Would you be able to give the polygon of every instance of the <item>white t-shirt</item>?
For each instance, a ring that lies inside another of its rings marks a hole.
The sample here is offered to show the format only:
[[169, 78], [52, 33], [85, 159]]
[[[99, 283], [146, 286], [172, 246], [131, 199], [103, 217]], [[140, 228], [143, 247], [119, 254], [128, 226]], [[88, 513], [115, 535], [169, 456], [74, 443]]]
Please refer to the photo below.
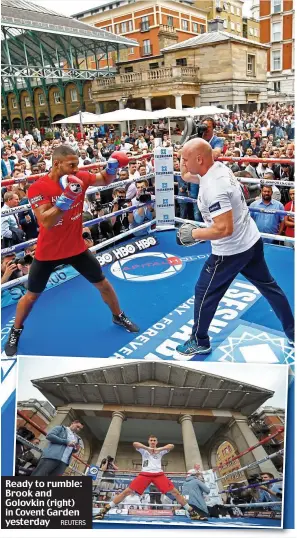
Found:
[[142, 472], [151, 473], [158, 473], [163, 472], [163, 470], [161, 464], [162, 457], [170, 451], [166, 450], [163, 450], [159, 452], [154, 454], [150, 454], [147, 450], [142, 448], [137, 448], [139, 449], [135, 449], [142, 455]]
[[251, 217], [239, 182], [230, 169], [220, 162], [215, 162], [205, 175], [200, 177], [200, 186], [198, 198], [198, 206], [204, 221], [209, 228], [213, 223], [213, 218], [232, 210], [233, 214], [233, 223], [234, 229], [232, 235], [218, 240], [211, 241], [212, 249], [213, 254], [226, 256], [244, 252], [253, 246], [260, 239], [260, 234], [254, 221]]

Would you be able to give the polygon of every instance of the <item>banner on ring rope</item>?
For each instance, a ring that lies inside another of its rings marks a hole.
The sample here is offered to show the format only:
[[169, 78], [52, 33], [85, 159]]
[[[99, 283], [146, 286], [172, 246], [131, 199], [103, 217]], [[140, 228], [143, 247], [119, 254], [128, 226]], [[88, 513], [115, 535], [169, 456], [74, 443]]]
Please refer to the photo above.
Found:
[[[119, 246], [104, 252], [100, 252], [96, 257], [102, 267], [109, 265], [117, 261], [146, 250], [155, 246], [158, 244], [158, 240], [154, 236], [150, 235], [150, 236], [136, 240], [125, 245]], [[46, 287], [45, 291], [64, 283], [80, 275], [72, 266], [64, 266], [54, 271], [51, 275]], [[2, 308], [18, 302], [21, 297], [26, 293], [26, 285], [19, 283], [17, 278], [15, 286], [1, 291], [1, 306]]]
[[219, 490], [218, 484], [216, 481], [216, 477], [215, 473], [211, 468], [210, 470], [204, 471], [202, 473], [204, 478], [204, 482], [207, 487], [209, 488], [210, 492], [208, 495], [204, 494], [204, 498], [207, 505], [208, 506], [212, 506], [224, 504], [223, 503]]
[[163, 148], [159, 147], [154, 150], [155, 174], [155, 198], [156, 224], [157, 228], [163, 228], [174, 227], [175, 223], [174, 219], [175, 215], [174, 190], [173, 159], [173, 148]]

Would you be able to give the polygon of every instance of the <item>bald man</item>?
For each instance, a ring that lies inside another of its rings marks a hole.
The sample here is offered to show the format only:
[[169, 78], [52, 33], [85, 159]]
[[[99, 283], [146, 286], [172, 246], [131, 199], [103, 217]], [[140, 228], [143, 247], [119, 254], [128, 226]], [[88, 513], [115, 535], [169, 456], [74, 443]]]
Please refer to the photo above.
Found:
[[208, 330], [220, 301], [236, 276], [240, 273], [254, 285], [268, 301], [281, 323], [290, 344], [294, 343], [294, 319], [288, 300], [271, 275], [264, 258], [263, 243], [256, 225], [250, 215], [240, 184], [230, 169], [220, 162], [214, 162], [212, 150], [209, 144], [201, 139], [195, 139], [186, 143], [182, 149], [181, 170], [182, 180], [200, 184], [198, 206], [207, 227], [201, 228], [198, 224], [190, 223], [183, 224], [178, 231], [177, 240], [179, 244], [190, 246], [201, 240], [211, 240], [212, 253], [203, 268], [195, 289], [194, 320], [191, 338], [182, 345], [177, 346], [177, 351], [183, 355], [209, 354], [211, 350]]

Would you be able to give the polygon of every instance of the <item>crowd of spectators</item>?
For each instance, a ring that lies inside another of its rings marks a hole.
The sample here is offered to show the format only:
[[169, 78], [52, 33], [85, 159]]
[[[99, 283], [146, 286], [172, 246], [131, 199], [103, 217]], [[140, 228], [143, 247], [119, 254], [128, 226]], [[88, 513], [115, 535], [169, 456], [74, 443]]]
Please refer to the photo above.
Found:
[[[157, 145], [168, 147], [172, 146], [175, 151], [174, 170], [177, 174], [180, 170], [179, 153], [183, 122], [172, 123], [171, 138], [163, 120], [152, 124], [137, 126], [132, 124], [130, 133], [119, 134], [114, 126], [86, 126], [83, 132], [68, 127], [40, 128], [35, 127], [31, 132], [18, 129], [1, 132], [1, 165], [2, 179], [24, 179], [1, 189], [2, 212], [10, 208], [28, 204], [27, 192], [31, 175], [46, 173], [51, 170], [53, 150], [61, 144], [67, 144], [76, 151], [79, 159], [79, 166], [92, 165], [90, 172], [100, 172], [100, 163], [106, 161], [114, 150], [125, 151], [131, 159], [128, 167], [120, 169], [116, 181], [130, 180], [131, 184], [85, 195], [83, 222], [140, 204], [144, 192], [154, 200], [153, 156], [147, 155]], [[294, 107], [290, 105], [270, 105], [263, 111], [232, 113], [228, 116], [221, 115], [202, 119], [208, 128], [204, 137], [213, 147], [214, 156], [263, 158], [268, 160], [260, 164], [240, 161], [225, 163], [235, 175], [259, 181], [254, 183], [242, 183], [244, 197], [251, 208], [263, 208], [294, 211], [294, 189], [287, 186], [261, 189], [260, 179], [294, 181], [294, 165], [285, 163], [271, 163], [268, 159], [294, 159]], [[153, 219], [155, 214], [153, 204], [104, 221], [91, 227], [85, 226], [82, 231], [87, 247], [91, 246], [131, 230], [131, 236], [149, 233], [151, 229], [133, 233], [134, 228]], [[6, 248], [38, 237], [38, 224], [32, 211], [27, 208], [22, 212], [2, 216], [1, 248]], [[277, 214], [253, 213], [251, 213], [261, 232], [294, 236], [294, 217]], [[21, 256], [1, 259], [2, 283], [27, 273], [29, 259], [26, 252]], [[185, 218], [203, 221], [196, 203], [190, 203], [179, 198], [176, 202], [176, 215]], [[175, 195], [197, 199], [199, 185], [184, 182], [180, 177], [175, 179]]]

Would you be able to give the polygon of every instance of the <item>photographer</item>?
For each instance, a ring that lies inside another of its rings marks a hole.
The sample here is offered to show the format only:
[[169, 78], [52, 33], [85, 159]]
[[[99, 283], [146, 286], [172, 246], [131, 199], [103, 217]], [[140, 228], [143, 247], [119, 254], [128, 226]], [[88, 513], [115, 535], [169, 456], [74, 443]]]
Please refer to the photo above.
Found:
[[102, 459], [101, 463], [100, 464], [100, 470], [103, 474], [102, 475], [103, 479], [100, 484], [99, 487], [100, 487], [100, 491], [103, 490], [112, 490], [114, 485], [114, 481], [110, 480], [104, 481], [104, 478], [114, 478], [114, 471], [117, 471], [118, 469], [114, 462], [114, 458], [112, 456], [108, 455], [106, 458]]
[[1, 284], [14, 280], [22, 275], [21, 271], [18, 268], [18, 266], [16, 262], [16, 257], [15, 253], [9, 253], [11, 254], [4, 255], [1, 259]]
[[[274, 490], [273, 489], [274, 484], [261, 485], [262, 482], [274, 479], [274, 475], [270, 473], [261, 473], [261, 475], [253, 475], [248, 478], [248, 483], [257, 485], [255, 487], [250, 489], [251, 494], [252, 498], [252, 502], [263, 503], [269, 502], [278, 501], [282, 500], [282, 492]], [[266, 509], [273, 511], [281, 511], [281, 504], [277, 504], [275, 505], [269, 505]], [[263, 505], [263, 509], [265, 509], [265, 505]]]
[[[126, 199], [126, 192], [124, 187], [118, 187], [113, 190], [112, 196], [114, 201], [111, 204], [111, 213], [116, 212], [116, 211], [130, 207], [132, 204], [131, 200]], [[113, 229], [114, 236], [118, 235], [129, 229], [129, 213], [122, 213], [124, 214], [112, 218], [111, 222]]]
[[220, 156], [221, 155], [224, 143], [224, 140], [214, 135], [215, 124], [215, 120], [211, 117], [205, 117], [202, 122], [202, 126], [203, 125], [207, 128], [203, 133], [202, 138], [208, 142], [212, 148], [213, 150], [213, 157], [216, 158]]
[[[130, 228], [132, 230], [137, 227], [144, 223], [152, 220], [155, 216], [155, 211], [153, 205], [147, 205], [135, 210], [128, 216]], [[153, 201], [153, 198], [151, 194], [148, 190], [149, 185], [148, 180], [144, 179], [142, 180], [140, 179], [136, 181], [136, 197], [132, 199], [132, 206], [141, 204], [145, 202]], [[145, 235], [149, 232], [147, 231], [151, 228], [133, 233], [137, 237]]]
[[[88, 195], [90, 202], [90, 209], [93, 218], [101, 217], [110, 213], [110, 203], [103, 204], [101, 201], [101, 195], [99, 190], [93, 194]], [[111, 222], [107, 220], [94, 225], [91, 228], [91, 233], [95, 244], [99, 243], [106, 239], [113, 237], [113, 230]]]

